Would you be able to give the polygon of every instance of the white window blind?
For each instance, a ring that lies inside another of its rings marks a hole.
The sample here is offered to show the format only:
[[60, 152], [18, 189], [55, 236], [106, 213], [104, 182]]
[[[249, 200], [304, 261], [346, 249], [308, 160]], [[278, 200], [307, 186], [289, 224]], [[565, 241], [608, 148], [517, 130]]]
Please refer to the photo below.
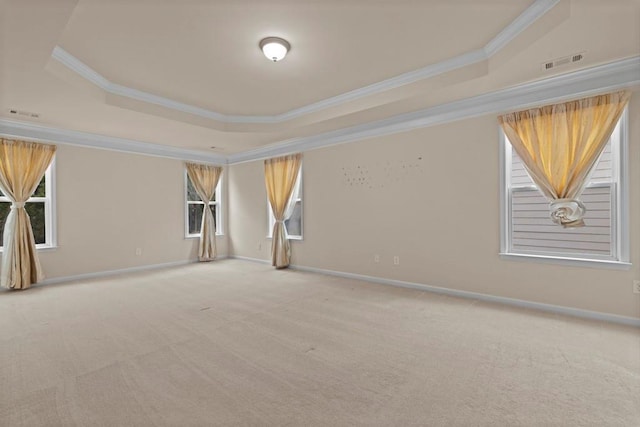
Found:
[[588, 185], [582, 194], [581, 199], [587, 210], [584, 218], [586, 226], [577, 228], [562, 228], [551, 221], [549, 214], [549, 203], [535, 186], [515, 151], [511, 150], [510, 205], [511, 231], [510, 235], [511, 251], [515, 253], [586, 257], [597, 259], [611, 259], [616, 257], [612, 217], [615, 218], [615, 183], [614, 163], [612, 155], [612, 142], [609, 141], [592, 174]]

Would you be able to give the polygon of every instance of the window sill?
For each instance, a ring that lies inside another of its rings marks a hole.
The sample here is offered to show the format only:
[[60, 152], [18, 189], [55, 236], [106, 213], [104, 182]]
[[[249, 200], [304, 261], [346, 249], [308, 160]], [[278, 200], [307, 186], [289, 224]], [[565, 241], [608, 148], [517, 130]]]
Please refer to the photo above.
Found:
[[[188, 239], [193, 239], [200, 238], [200, 234], [194, 234], [192, 235], [187, 235], [183, 238]], [[216, 233], [216, 237], [224, 236], [224, 234], [222, 233]]]
[[628, 262], [624, 262], [611, 260], [602, 260], [562, 257], [539, 255], [507, 253], [500, 253], [499, 255], [501, 260], [508, 260], [528, 262], [554, 264], [575, 266], [584, 267], [608, 269], [627, 270], [631, 268], [632, 264]]
[[[58, 246], [56, 245], [36, 245], [36, 250], [39, 252], [46, 252], [58, 249]], [[3, 251], [3, 247], [0, 247], [0, 253], [4, 252]]]
[[[301, 236], [288, 236], [288, 240], [303, 241], [303, 237]], [[266, 236], [267, 239], [272, 239], [272, 236]]]

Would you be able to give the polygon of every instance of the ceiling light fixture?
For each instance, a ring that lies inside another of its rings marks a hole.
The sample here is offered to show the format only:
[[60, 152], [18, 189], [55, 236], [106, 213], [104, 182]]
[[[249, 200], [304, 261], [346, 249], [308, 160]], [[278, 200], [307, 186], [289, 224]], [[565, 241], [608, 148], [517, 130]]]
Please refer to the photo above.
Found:
[[267, 37], [260, 41], [259, 45], [265, 56], [270, 60], [274, 62], [278, 62], [284, 58], [290, 49], [290, 44], [285, 40], [281, 38], [275, 37]]

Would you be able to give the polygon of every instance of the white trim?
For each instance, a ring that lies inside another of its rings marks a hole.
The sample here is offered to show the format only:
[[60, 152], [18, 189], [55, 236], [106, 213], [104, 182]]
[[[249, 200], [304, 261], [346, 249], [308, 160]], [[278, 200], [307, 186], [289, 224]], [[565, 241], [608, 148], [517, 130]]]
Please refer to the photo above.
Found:
[[488, 56], [484, 49], [477, 49], [414, 71], [409, 72], [329, 98], [276, 115], [228, 115], [191, 105], [111, 82], [101, 80], [102, 76], [59, 46], [55, 46], [52, 57], [108, 93], [155, 105], [212, 120], [224, 123], [245, 124], [277, 124], [349, 102], [423, 80], [487, 60]]
[[271, 265], [271, 261], [262, 259], [247, 257], [241, 256], [231, 255], [227, 258], [234, 259], [236, 259], [246, 261], [263, 264], [266, 264]]
[[175, 159], [194, 161], [218, 165], [224, 165], [227, 161], [225, 156], [193, 150], [158, 144], [108, 136], [85, 132], [49, 127], [36, 124], [5, 119], [0, 119], [0, 135], [5, 137], [26, 139], [38, 142], [54, 143], [64, 145], [71, 145], [103, 149]]
[[567, 100], [630, 87], [640, 84], [640, 56], [628, 58], [488, 93], [372, 122], [319, 134], [282, 141], [269, 146], [227, 156], [132, 140], [76, 131], [47, 127], [31, 123], [0, 119], [0, 136], [17, 137], [36, 141], [82, 146], [185, 160], [189, 160], [220, 165], [241, 163], [326, 147], [450, 122], [463, 119]]
[[45, 191], [49, 200], [48, 206], [49, 212], [49, 220], [47, 224], [50, 230], [47, 233], [47, 245], [40, 248], [43, 249], [52, 249], [57, 248], [57, 215], [56, 192], [57, 185], [56, 184], [56, 163], [57, 163], [55, 154], [47, 171], [48, 174], [45, 183], [46, 187]]
[[632, 267], [632, 264], [628, 262], [602, 259], [586, 259], [569, 257], [557, 255], [541, 255], [518, 253], [499, 253], [500, 259], [507, 260], [541, 263], [564, 265], [571, 266], [595, 268], [605, 269], [628, 270]]
[[411, 282], [367, 276], [358, 274], [348, 273], [303, 266], [289, 266], [294, 269], [298, 270], [329, 275], [351, 279], [361, 280], [381, 284], [414, 289], [441, 294], [490, 302], [498, 303], [577, 317], [610, 322], [640, 327], [640, 318], [635, 318], [587, 310], [563, 306], [542, 303], [473, 292], [433, 286]]
[[629, 167], [629, 106], [624, 111], [620, 120], [620, 133], [619, 150], [617, 154], [618, 164], [618, 168], [617, 199], [618, 207], [617, 211], [618, 245], [618, 252], [620, 261], [625, 262], [630, 262], [630, 216]]
[[[58, 249], [59, 246], [55, 245], [43, 244], [37, 244], [35, 245], [37, 252], [44, 252]], [[0, 254], [3, 253], [3, 246], [0, 246]]]
[[[290, 269], [351, 279], [386, 285], [413, 289], [440, 294], [514, 306], [532, 309], [564, 315], [640, 327], [640, 318], [636, 318], [557, 305], [548, 304], [474, 292], [433, 286], [419, 283], [397, 280], [344, 272], [297, 265], [289, 265]], [[228, 258], [267, 264], [271, 263], [265, 260], [232, 255]]]
[[626, 107], [610, 138], [612, 161], [612, 182], [590, 184], [586, 188], [606, 187], [611, 189], [611, 255], [567, 254], [543, 249], [534, 253], [524, 252], [513, 248], [512, 241], [513, 231], [512, 208], [513, 191], [530, 190], [537, 190], [536, 185], [512, 187], [511, 182], [512, 156], [512, 148], [503, 131], [498, 125], [500, 160], [499, 166], [500, 196], [500, 259], [508, 260], [536, 262], [585, 267], [627, 270], [631, 268], [629, 248], [628, 153], [628, 107]]
[[[121, 269], [87, 273], [76, 275], [52, 278], [43, 280], [37, 283], [37, 285], [48, 285], [76, 281], [93, 279], [125, 274], [130, 273], [141, 272], [164, 268], [168, 268], [187, 265], [187, 264], [198, 263], [197, 258], [192, 260], [180, 261], [158, 264], [139, 266]], [[215, 259], [223, 259], [227, 257], [219, 257]]]
[[[289, 236], [288, 234], [287, 239], [287, 240], [296, 241], [304, 241], [303, 237], [301, 236]], [[266, 239], [270, 239], [270, 241], [273, 237], [272, 235], [268, 235], [267, 237], [266, 235]]]
[[100, 88], [106, 91], [108, 90], [110, 84], [109, 80], [94, 70], [72, 55], [71, 55], [59, 46], [55, 46], [52, 52], [51, 57], [67, 67], [74, 72]]
[[560, 0], [540, 0], [536, 1], [488, 43], [483, 48], [488, 57], [492, 56], [503, 48], [523, 31], [558, 4]]
[[228, 115], [187, 104], [111, 82], [99, 73], [59, 46], [54, 47], [51, 57], [106, 92], [213, 120], [229, 123], [265, 123], [270, 124], [283, 122], [339, 105], [423, 80], [484, 61], [503, 48], [522, 32], [559, 3], [559, 0], [537, 0], [482, 48], [470, 51], [452, 58], [409, 72], [329, 98], [276, 115]]
[[[191, 234], [189, 232], [189, 219], [188, 204], [205, 204], [201, 201], [188, 201], [188, 174], [185, 166], [184, 175], [184, 215], [185, 239], [201, 238], [201, 233]], [[216, 236], [223, 236], [224, 232], [222, 210], [222, 187], [223, 174], [220, 178], [215, 191], [216, 195], [216, 202], [209, 202], [209, 205], [213, 204], [216, 205]]]
[[409, 72], [323, 100], [298, 108], [276, 116], [271, 116], [269, 123], [277, 123], [293, 119], [329, 108], [341, 105], [351, 101], [363, 98], [431, 78], [442, 74], [487, 60], [488, 58], [483, 49], [477, 49], [414, 71]]
[[[37, 251], [57, 249], [57, 229], [56, 206], [56, 185], [55, 180], [56, 175], [55, 171], [56, 167], [56, 158], [55, 154], [50, 164], [47, 168], [44, 175], [45, 181], [45, 197], [35, 196], [32, 195], [27, 201], [27, 203], [43, 203], [44, 207], [45, 223], [45, 243], [34, 245]], [[0, 201], [4, 203], [12, 203], [7, 196], [0, 196]], [[0, 241], [0, 253], [3, 253], [3, 247]]]
[[[291, 240], [304, 241], [304, 205], [303, 174], [303, 160], [300, 166], [296, 184], [299, 188], [298, 189], [296, 203], [300, 201], [301, 212], [300, 227], [301, 233], [298, 235], [289, 235], [286, 226], [285, 229], [287, 232], [287, 240]], [[273, 229], [275, 221], [268, 197], [267, 196], [266, 204], [267, 210], [268, 230], [267, 239], [273, 239]]]
[[[56, 250], [60, 247], [56, 245], [36, 244], [35, 246], [38, 253], [52, 251]], [[3, 248], [4, 247], [0, 246], [0, 254], [3, 253]]]
[[228, 164], [235, 164], [321, 148], [334, 145], [442, 124], [464, 119], [551, 103], [559, 102], [630, 87], [640, 84], [640, 56], [628, 58], [508, 88], [408, 113], [397, 115], [384, 119], [306, 137], [293, 138], [279, 143], [228, 156]]
[[507, 159], [511, 156], [506, 153], [508, 149], [510, 154], [511, 147], [506, 142], [506, 137], [503, 131], [498, 127], [499, 153], [499, 172], [500, 198], [499, 203], [500, 214], [499, 218], [500, 226], [500, 253], [509, 253], [511, 250], [509, 236], [512, 234], [510, 228], [512, 223], [511, 214], [511, 194], [508, 190], [510, 187], [510, 174], [507, 174]]
[[132, 88], [113, 83], [109, 83], [106, 91], [112, 94], [121, 96], [148, 103], [194, 115], [213, 120], [229, 123], [245, 123], [245, 121], [236, 119], [240, 117], [244, 118], [249, 123], [271, 123], [260, 116], [232, 116], [226, 115], [213, 111], [169, 99]]

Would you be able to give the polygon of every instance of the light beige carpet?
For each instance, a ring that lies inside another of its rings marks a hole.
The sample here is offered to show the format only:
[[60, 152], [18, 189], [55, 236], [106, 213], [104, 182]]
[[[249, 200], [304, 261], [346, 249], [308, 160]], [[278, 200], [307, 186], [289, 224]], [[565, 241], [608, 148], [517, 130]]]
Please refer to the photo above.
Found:
[[640, 426], [640, 350], [639, 329], [338, 278], [293, 271], [276, 271], [268, 266], [230, 259], [213, 263], [70, 284], [42, 286], [23, 292], [0, 292], [0, 424], [4, 426], [184, 426], [207, 425], [256, 426]]

